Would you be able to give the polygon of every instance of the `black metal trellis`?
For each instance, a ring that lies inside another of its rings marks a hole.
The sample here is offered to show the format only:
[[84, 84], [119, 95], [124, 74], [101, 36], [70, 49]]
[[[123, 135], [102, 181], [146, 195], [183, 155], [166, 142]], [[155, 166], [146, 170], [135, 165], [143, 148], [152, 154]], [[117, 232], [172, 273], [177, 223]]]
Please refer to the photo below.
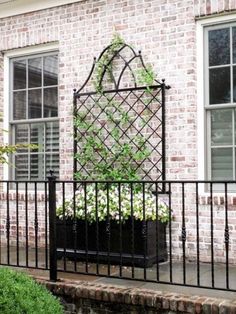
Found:
[[[115, 156], [115, 148], [120, 144], [128, 143], [137, 154], [145, 149], [148, 152], [146, 158], [139, 160], [130, 160], [133, 170], [138, 173], [140, 179], [162, 180], [166, 180], [165, 153], [165, 90], [171, 88], [165, 84], [164, 78], [161, 82], [155, 79], [153, 86], [143, 86], [143, 84], [139, 84], [138, 73], [143, 70], [148, 74], [148, 70], [145, 65], [140, 50], [137, 54], [132, 47], [126, 44], [122, 44], [114, 53], [105, 64], [98, 82], [99, 92], [88, 87], [93, 79], [96, 67], [110, 48], [109, 46], [103, 50], [98, 59], [94, 58], [93, 66], [85, 82], [79, 90], [74, 90], [74, 114], [75, 118], [79, 117], [80, 125], [74, 124], [74, 156], [80, 156], [86, 154], [86, 161], [79, 158], [74, 158], [74, 172], [80, 174], [82, 179], [86, 178], [102, 179], [96, 177], [96, 172], [94, 169], [105, 162], [108, 169], [117, 168], [119, 158]], [[85, 140], [89, 133], [94, 139], [94, 143], [99, 142], [104, 145], [112, 158], [107, 158], [100, 154], [99, 148], [95, 147], [92, 151], [86, 151], [86, 145]], [[116, 117], [122, 116], [127, 117], [126, 122], [122, 121], [116, 122]], [[119, 138], [113, 136], [118, 130]], [[139, 138], [142, 144], [136, 145]], [[112, 118], [108, 119], [110, 113], [112, 112]], [[117, 68], [111, 67], [114, 62]]]

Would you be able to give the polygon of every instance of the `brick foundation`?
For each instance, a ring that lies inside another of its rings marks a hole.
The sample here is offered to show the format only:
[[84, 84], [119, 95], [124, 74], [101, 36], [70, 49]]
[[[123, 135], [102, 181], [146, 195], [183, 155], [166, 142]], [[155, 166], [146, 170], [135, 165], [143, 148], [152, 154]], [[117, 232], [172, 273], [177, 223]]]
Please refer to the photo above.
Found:
[[67, 281], [63, 282], [49, 282], [38, 278], [38, 282], [46, 286], [53, 294], [62, 299], [68, 311], [67, 313], [87, 313], [88, 309], [92, 309], [94, 313], [174, 313], [180, 313], [185, 314], [189, 313], [204, 314], [236, 314], [236, 302], [218, 298], [217, 299], [213, 298], [198, 296], [190, 296], [181, 294], [166, 292], [149, 290], [137, 288], [128, 288], [121, 286], [112, 286], [101, 284], [96, 284], [82, 281], [76, 283]]

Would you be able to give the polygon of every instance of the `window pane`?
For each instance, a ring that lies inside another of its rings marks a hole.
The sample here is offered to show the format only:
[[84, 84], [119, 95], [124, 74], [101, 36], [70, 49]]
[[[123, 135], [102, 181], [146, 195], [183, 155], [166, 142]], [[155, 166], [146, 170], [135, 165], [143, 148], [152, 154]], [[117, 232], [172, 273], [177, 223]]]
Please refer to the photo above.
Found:
[[46, 157], [46, 174], [47, 176], [51, 173], [48, 171], [52, 170], [54, 171], [54, 175], [58, 178], [59, 176], [59, 155], [58, 153], [56, 154], [47, 154]]
[[29, 99], [28, 110], [29, 110], [28, 114], [30, 119], [35, 118], [41, 118], [42, 116], [42, 102], [41, 89], [36, 89], [38, 90], [29, 90], [28, 95], [29, 95]]
[[236, 27], [233, 27], [232, 30], [232, 36], [233, 50], [233, 63], [236, 63]]
[[[20, 124], [15, 126], [15, 144], [19, 144], [20, 145], [24, 144], [28, 144], [28, 125], [22, 125]], [[26, 148], [20, 148], [16, 151], [21, 152], [26, 152], [29, 150]]]
[[41, 87], [42, 85], [42, 58], [36, 58], [32, 59], [29, 59], [28, 61], [28, 65], [29, 79], [28, 77], [29, 83], [29, 88], [36, 87]]
[[57, 105], [58, 107], [58, 91], [57, 87], [53, 88], [50, 88], [44, 89], [44, 117], [56, 117], [58, 114]]
[[229, 67], [225, 67], [221, 68], [209, 69], [209, 82], [210, 92], [209, 90], [210, 96], [210, 104], [214, 104], [229, 103], [230, 101], [230, 68]]
[[47, 123], [46, 128], [46, 151], [49, 152], [58, 152], [59, 150], [59, 126], [58, 122], [50, 122], [52, 123]]
[[220, 144], [223, 145], [232, 144], [232, 110], [228, 109], [230, 110], [212, 110], [211, 113], [211, 141], [212, 145]]
[[14, 90], [19, 89], [25, 89], [26, 87], [26, 61], [24, 60], [20, 60], [22, 61], [14, 61], [13, 64], [13, 88]]
[[223, 28], [225, 29], [221, 29], [209, 31], [209, 65], [212, 66], [216, 65], [229, 64], [230, 62], [230, 33], [229, 28]]
[[44, 86], [57, 85], [58, 83], [58, 57], [56, 56], [46, 56], [48, 57], [44, 57]]
[[34, 154], [30, 155], [30, 179], [35, 180], [43, 180], [44, 178], [44, 155], [42, 154]]
[[43, 152], [44, 150], [44, 124], [31, 124], [30, 129], [30, 143], [33, 144], [37, 145], [37, 148], [31, 150], [31, 151], [36, 152]]
[[28, 168], [29, 164], [28, 155], [16, 155], [15, 158], [15, 179], [18, 180], [28, 180]]
[[16, 120], [26, 119], [26, 92], [24, 91], [13, 92], [13, 119]]
[[233, 101], [236, 102], [236, 66], [234, 66], [233, 69]]
[[215, 180], [225, 180], [229, 179], [229, 180], [233, 179], [233, 164], [232, 149], [230, 148], [213, 148], [211, 152], [212, 152], [211, 160], [212, 162], [212, 179]]

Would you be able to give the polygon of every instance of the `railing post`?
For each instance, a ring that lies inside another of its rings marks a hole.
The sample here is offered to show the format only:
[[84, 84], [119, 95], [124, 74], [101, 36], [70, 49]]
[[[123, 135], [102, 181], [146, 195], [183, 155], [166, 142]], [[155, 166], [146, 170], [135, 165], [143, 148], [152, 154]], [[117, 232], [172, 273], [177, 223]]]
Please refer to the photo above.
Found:
[[57, 258], [56, 237], [56, 177], [53, 175], [53, 171], [50, 171], [50, 176], [48, 177], [49, 191], [49, 242], [50, 262], [50, 280], [55, 281], [57, 280]]

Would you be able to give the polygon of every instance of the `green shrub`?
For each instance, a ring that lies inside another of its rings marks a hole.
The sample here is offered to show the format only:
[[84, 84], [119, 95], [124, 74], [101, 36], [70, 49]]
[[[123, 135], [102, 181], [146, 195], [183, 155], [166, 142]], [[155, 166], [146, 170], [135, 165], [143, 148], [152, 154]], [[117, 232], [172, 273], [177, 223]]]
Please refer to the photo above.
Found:
[[32, 279], [25, 274], [18, 272], [12, 270], [7, 268], [0, 268], [0, 314], [5, 314], [62, 314], [63, 310], [62, 306], [56, 298], [44, 287], [38, 284]]

